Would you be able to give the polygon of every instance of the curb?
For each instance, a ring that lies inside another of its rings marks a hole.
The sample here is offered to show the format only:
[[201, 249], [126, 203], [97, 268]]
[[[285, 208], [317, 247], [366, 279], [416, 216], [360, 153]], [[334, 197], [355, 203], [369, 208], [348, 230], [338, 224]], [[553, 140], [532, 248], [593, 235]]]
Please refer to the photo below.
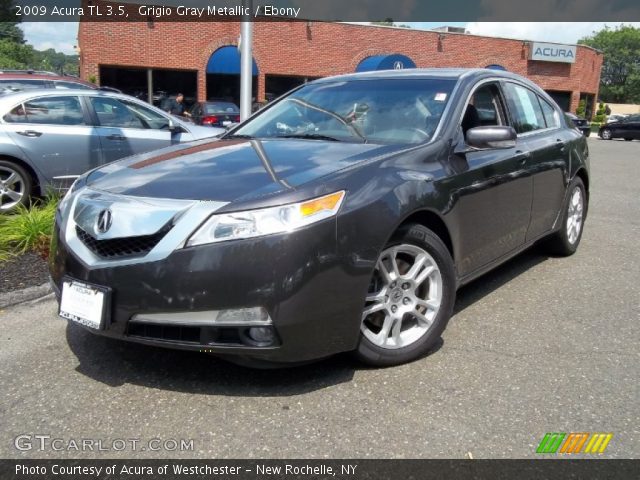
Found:
[[49, 283], [46, 283], [41, 285], [27, 288], [20, 290], [8, 292], [0, 295], [0, 309], [43, 298], [52, 293], [52, 289]]

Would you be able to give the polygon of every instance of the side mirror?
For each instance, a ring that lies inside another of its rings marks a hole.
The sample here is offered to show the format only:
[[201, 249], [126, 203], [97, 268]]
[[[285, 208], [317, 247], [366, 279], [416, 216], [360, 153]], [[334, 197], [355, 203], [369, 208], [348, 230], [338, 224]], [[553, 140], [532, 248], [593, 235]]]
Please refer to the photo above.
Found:
[[507, 149], [516, 147], [517, 134], [513, 127], [507, 126], [483, 126], [469, 129], [466, 134], [466, 144], [474, 149], [482, 150], [493, 149]]
[[179, 133], [181, 133], [185, 130], [178, 124], [176, 124], [170, 117], [168, 126], [169, 125], [168, 129], [172, 135], [175, 135]]

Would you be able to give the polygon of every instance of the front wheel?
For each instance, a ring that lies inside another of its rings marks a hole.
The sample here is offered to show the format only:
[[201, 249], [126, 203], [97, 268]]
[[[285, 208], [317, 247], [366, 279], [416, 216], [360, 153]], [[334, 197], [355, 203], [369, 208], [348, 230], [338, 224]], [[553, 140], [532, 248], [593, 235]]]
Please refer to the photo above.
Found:
[[607, 129], [604, 129], [601, 133], [601, 138], [604, 140], [611, 140], [612, 138], [612, 134], [611, 130]]
[[26, 205], [32, 192], [32, 184], [30, 175], [20, 166], [12, 162], [4, 160], [0, 160], [0, 213], [4, 213], [9, 212], [15, 209], [20, 205]]
[[455, 274], [451, 255], [439, 237], [422, 225], [412, 224], [399, 230], [379, 256], [367, 294], [361, 322], [361, 336], [356, 355], [361, 361], [374, 366], [393, 366], [412, 361], [424, 355], [435, 346], [452, 313], [455, 297]]

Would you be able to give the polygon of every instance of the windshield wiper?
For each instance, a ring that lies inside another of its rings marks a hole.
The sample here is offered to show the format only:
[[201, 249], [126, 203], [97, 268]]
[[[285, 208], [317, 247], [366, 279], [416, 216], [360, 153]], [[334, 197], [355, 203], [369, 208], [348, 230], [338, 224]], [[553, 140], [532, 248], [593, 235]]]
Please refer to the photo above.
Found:
[[275, 138], [286, 138], [301, 139], [322, 140], [340, 142], [341, 140], [337, 138], [330, 136], [319, 134], [289, 134], [287, 135], [279, 135]]

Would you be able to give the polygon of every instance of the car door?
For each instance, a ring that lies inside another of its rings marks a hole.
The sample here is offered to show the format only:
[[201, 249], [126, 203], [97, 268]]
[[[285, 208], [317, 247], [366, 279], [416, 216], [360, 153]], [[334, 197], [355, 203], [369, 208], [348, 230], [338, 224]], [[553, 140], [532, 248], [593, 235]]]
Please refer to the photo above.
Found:
[[[519, 140], [514, 148], [475, 150], [459, 144], [449, 162], [455, 175], [451, 177], [454, 207], [451, 213], [457, 218], [453, 223], [459, 231], [451, 233], [458, 243], [456, 250], [458, 254], [457, 267], [459, 275], [465, 276], [518, 248], [524, 243], [527, 228], [529, 223], [532, 194], [532, 181], [526, 170], [525, 164], [528, 158], [525, 143]], [[509, 121], [502, 92], [498, 81], [479, 84], [470, 96], [461, 124], [462, 136], [473, 127], [498, 125], [509, 126]]]
[[89, 116], [77, 95], [63, 95], [34, 97], [14, 107], [3, 116], [4, 128], [13, 141], [25, 154], [42, 174], [56, 185], [66, 186], [73, 178], [92, 168], [99, 166], [102, 160], [100, 148], [100, 142], [95, 129], [91, 124]]
[[108, 163], [130, 155], [141, 153], [165, 147], [177, 142], [178, 138], [170, 132], [169, 127], [170, 122], [169, 117], [159, 113], [134, 101], [105, 95], [87, 97], [95, 115], [95, 119], [104, 157]]
[[561, 207], [564, 196], [572, 140], [581, 138], [582, 133], [573, 128], [567, 129], [561, 128], [560, 111], [545, 99], [529, 88], [521, 84], [513, 82], [504, 82], [504, 89], [510, 114], [519, 140], [530, 156], [526, 163], [533, 180], [533, 193], [531, 209], [531, 216], [525, 241], [530, 242], [540, 237], [552, 229]]

